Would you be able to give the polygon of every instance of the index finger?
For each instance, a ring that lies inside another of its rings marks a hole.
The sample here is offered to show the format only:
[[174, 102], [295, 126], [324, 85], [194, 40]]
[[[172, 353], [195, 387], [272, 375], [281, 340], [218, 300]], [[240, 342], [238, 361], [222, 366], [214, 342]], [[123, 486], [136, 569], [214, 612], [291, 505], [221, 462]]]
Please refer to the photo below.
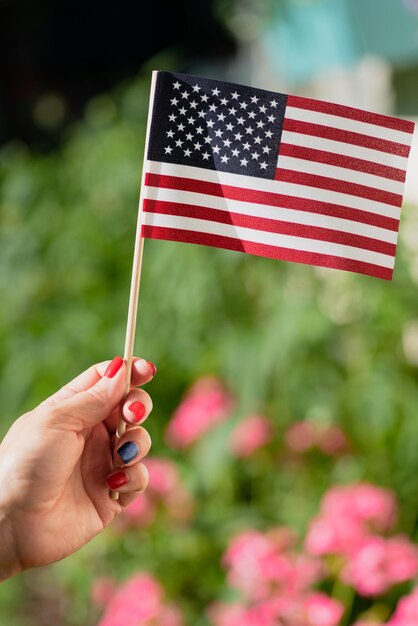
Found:
[[[111, 360], [107, 360], [92, 366], [80, 374], [47, 399], [40, 404], [43, 405], [54, 404], [57, 402], [70, 397], [95, 385], [104, 374]], [[150, 381], [156, 373], [156, 368], [154, 364], [138, 357], [133, 357], [131, 380], [131, 386], [140, 386]]]

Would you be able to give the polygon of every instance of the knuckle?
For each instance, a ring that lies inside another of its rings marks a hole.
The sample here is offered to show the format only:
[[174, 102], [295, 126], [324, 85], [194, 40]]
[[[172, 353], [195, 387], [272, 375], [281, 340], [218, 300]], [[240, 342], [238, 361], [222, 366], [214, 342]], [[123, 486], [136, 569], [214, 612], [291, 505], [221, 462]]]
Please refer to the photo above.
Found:
[[140, 475], [139, 480], [139, 492], [143, 492], [147, 487], [149, 483], [149, 475], [148, 470], [145, 465], [141, 463], [139, 466]]

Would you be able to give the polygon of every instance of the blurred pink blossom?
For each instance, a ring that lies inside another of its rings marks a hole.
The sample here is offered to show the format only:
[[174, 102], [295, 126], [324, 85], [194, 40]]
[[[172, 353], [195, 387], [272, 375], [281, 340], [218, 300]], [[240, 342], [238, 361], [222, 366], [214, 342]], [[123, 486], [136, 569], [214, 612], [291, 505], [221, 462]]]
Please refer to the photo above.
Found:
[[116, 584], [114, 580], [110, 577], [100, 577], [94, 581], [91, 590], [91, 598], [94, 604], [100, 607], [106, 606], [110, 600], [114, 593], [116, 589]]
[[329, 597], [325, 593], [315, 592], [306, 597], [302, 604], [306, 617], [306, 626], [338, 626], [344, 612], [344, 606], [338, 601]]
[[418, 588], [415, 588], [411, 594], [403, 597], [399, 601], [396, 610], [386, 626], [416, 626], [418, 623]]
[[312, 420], [304, 420], [292, 424], [287, 430], [285, 434], [285, 441], [289, 449], [298, 454], [306, 452], [314, 448], [318, 449], [328, 456], [334, 456], [345, 452], [348, 448], [348, 444], [346, 436], [344, 432], [338, 425], [332, 424], [323, 426]]
[[259, 415], [250, 415], [242, 420], [234, 430], [231, 435], [231, 439], [230, 443], [233, 454], [238, 457], [247, 457], [251, 455], [258, 449], [268, 443], [271, 439], [273, 435], [273, 429], [270, 420], [263, 416]]
[[389, 539], [373, 536], [363, 538], [362, 544], [350, 558], [343, 570], [341, 576], [344, 582], [353, 586], [361, 595], [369, 597], [380, 595], [388, 590], [392, 585], [412, 579], [418, 571], [418, 550], [406, 537], [397, 537]]
[[232, 397], [227, 393], [219, 380], [212, 377], [206, 377], [198, 380], [189, 391], [174, 413], [168, 425], [166, 432], [166, 439], [169, 445], [175, 448], [186, 448], [202, 437], [208, 431], [227, 418], [233, 407]]
[[368, 483], [360, 483], [351, 485], [333, 487], [324, 496], [321, 508], [325, 515], [343, 517], [347, 515], [361, 522], [373, 523], [373, 526], [379, 530], [385, 531], [393, 527], [396, 521], [396, 500], [394, 494], [390, 491]]
[[357, 519], [347, 516], [334, 517], [330, 515], [321, 515], [311, 521], [305, 541], [305, 547], [308, 553], [312, 555], [319, 556], [329, 554], [345, 554], [355, 550], [362, 540], [364, 535], [364, 531], [362, 526]]

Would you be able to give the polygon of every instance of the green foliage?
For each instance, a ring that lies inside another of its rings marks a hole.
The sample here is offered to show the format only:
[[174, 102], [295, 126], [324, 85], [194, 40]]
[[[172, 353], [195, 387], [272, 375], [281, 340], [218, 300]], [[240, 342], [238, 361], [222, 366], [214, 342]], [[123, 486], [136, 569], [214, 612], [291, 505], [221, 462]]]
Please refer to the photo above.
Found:
[[[197, 502], [195, 517], [187, 529], [160, 520], [151, 529], [130, 531], [121, 536], [112, 528], [78, 554], [40, 573], [31, 572], [0, 587], [1, 623], [28, 626], [47, 624], [83, 626], [97, 622], [97, 611], [90, 605], [89, 587], [97, 575], [112, 574], [121, 579], [142, 568], [156, 573], [171, 597], [182, 605], [193, 626], [206, 623], [202, 612], [207, 603], [223, 594], [223, 575], [219, 562], [229, 536], [243, 527], [289, 524], [302, 532], [327, 486], [335, 482], [363, 478], [395, 489], [402, 504], [401, 530], [415, 534], [418, 494], [418, 391], [416, 366], [405, 358], [402, 341], [406, 325], [417, 316], [416, 285], [410, 276], [411, 259], [401, 249], [393, 284], [336, 271], [321, 270], [192, 245], [146, 241], [139, 309], [136, 353], [156, 362], [159, 373], [149, 387], [156, 407], [148, 422], [156, 454], [170, 455], [163, 440], [164, 427], [185, 389], [200, 375], [211, 373], [220, 377], [238, 400], [234, 420], [216, 428], [189, 453], [176, 456], [182, 473]], [[13, 420], [92, 363], [120, 353], [123, 348], [149, 86], [148, 81], [139, 77], [134, 83], [91, 101], [83, 121], [71, 129], [61, 151], [47, 156], [32, 154], [21, 144], [7, 145], [0, 153], [0, 362], [1, 432], [5, 432]], [[289, 424], [307, 418], [342, 425], [351, 442], [352, 454], [335, 460], [316, 457], [296, 466], [286, 462], [281, 435]], [[277, 437], [273, 447], [249, 461], [233, 461], [226, 445], [228, 431], [241, 416], [254, 411], [264, 412], [276, 425]], [[48, 603], [40, 590], [49, 585], [56, 599], [54, 619], [39, 609]]]

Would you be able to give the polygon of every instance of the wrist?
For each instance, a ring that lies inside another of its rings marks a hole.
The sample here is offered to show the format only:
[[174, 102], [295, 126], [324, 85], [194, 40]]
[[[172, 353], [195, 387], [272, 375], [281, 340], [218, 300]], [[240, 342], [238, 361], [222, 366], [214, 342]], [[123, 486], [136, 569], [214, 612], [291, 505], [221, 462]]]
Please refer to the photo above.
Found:
[[17, 557], [13, 527], [11, 521], [0, 505], [0, 582], [1, 582], [21, 572], [22, 568]]

